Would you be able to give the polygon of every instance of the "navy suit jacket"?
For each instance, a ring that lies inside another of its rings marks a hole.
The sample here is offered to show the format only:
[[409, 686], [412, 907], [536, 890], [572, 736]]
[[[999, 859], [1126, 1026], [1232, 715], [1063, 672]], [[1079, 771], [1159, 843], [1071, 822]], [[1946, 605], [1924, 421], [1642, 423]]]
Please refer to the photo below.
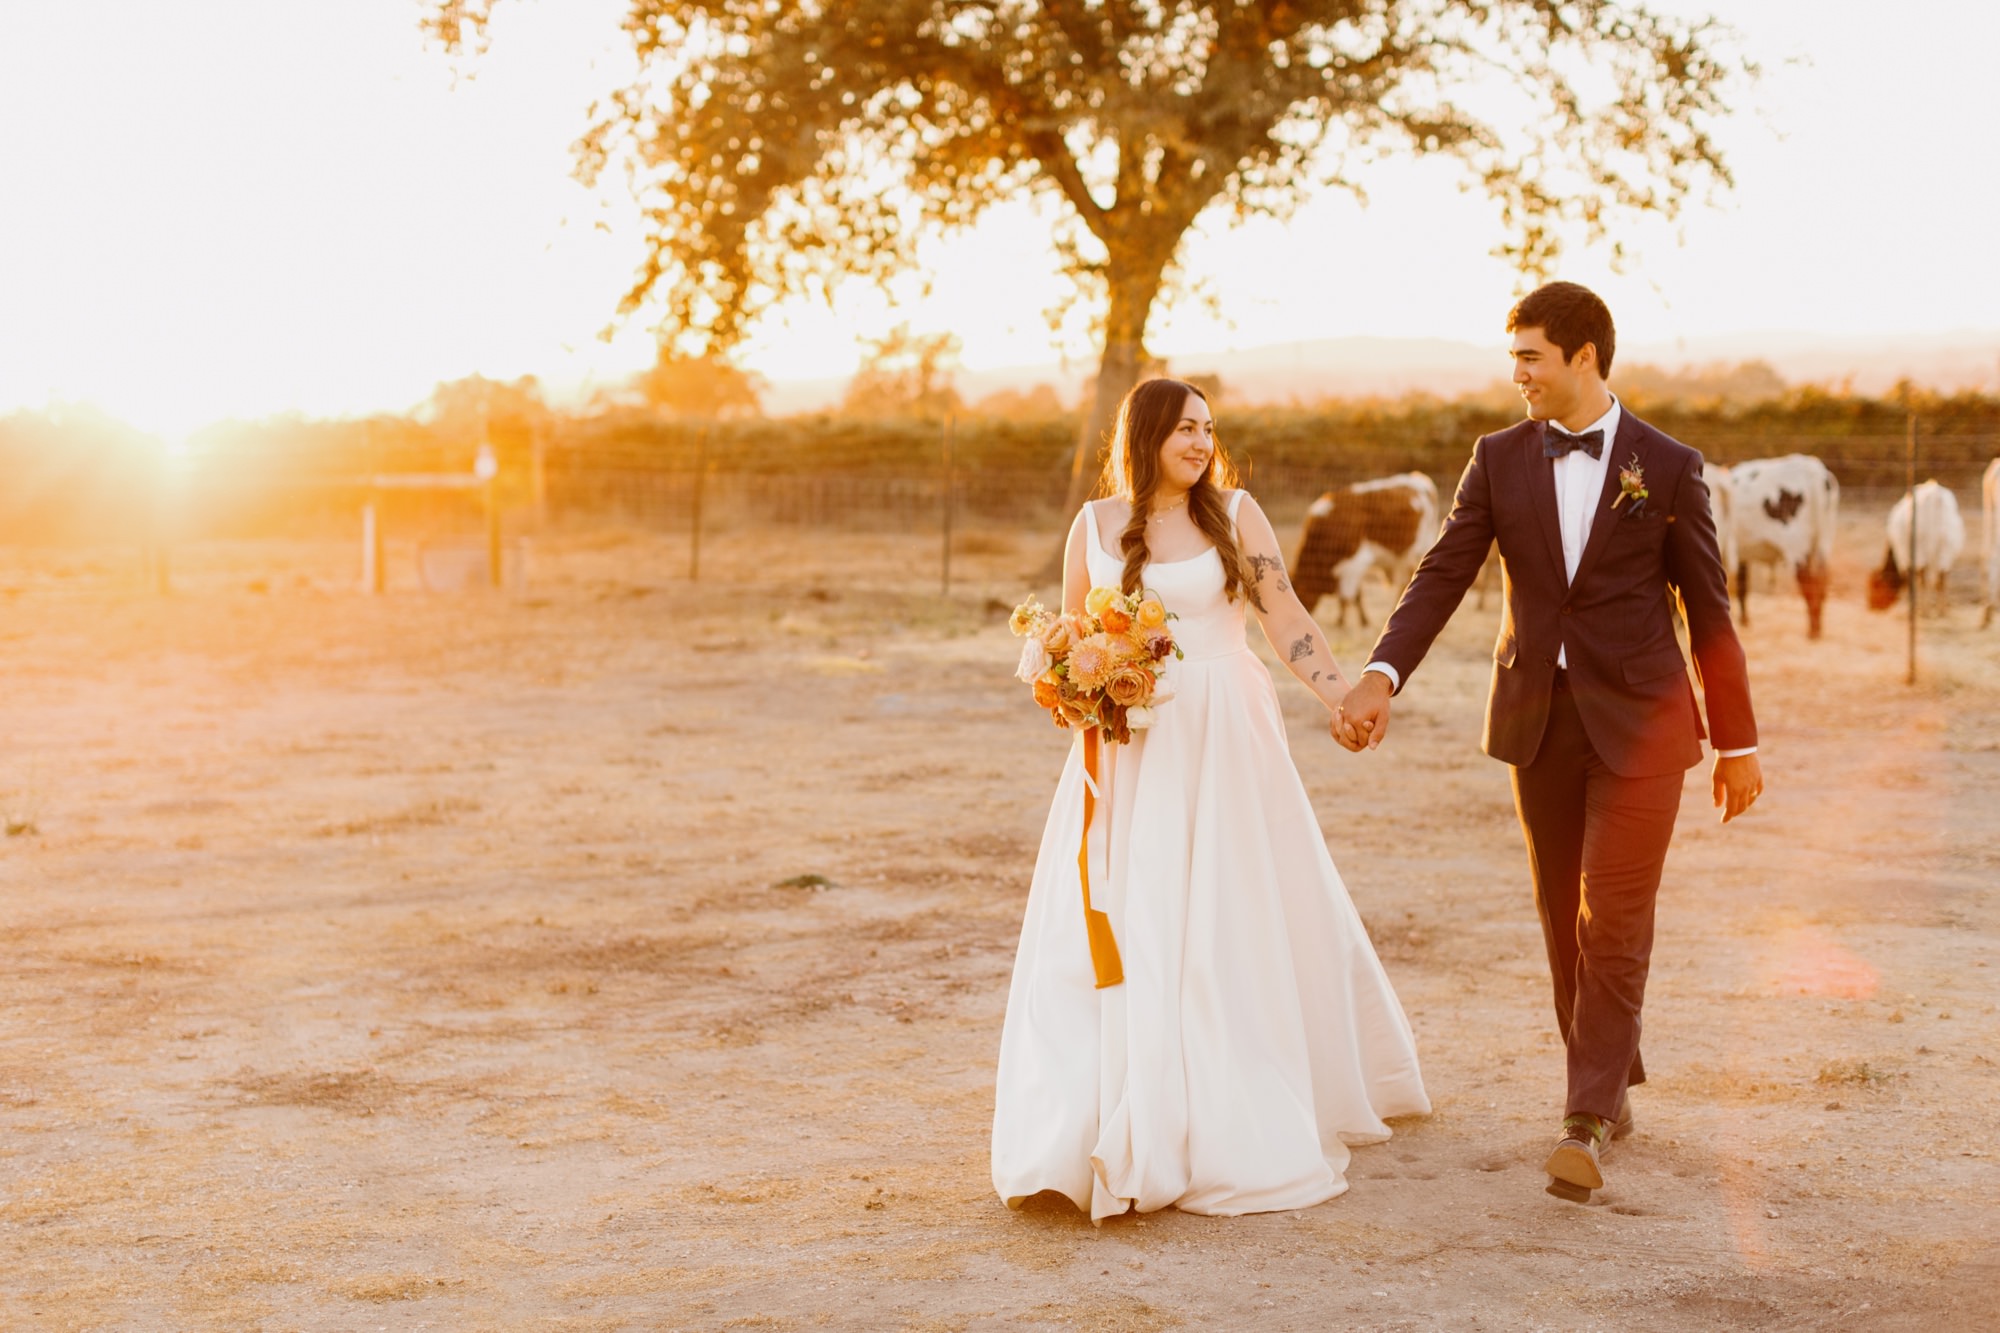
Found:
[[[1532, 419], [1478, 440], [1437, 541], [1420, 563], [1368, 660], [1386, 662], [1406, 684], [1481, 569], [1490, 546], [1497, 544], [1504, 571], [1505, 600], [1482, 741], [1484, 752], [1516, 767], [1533, 762], [1546, 727], [1559, 648], [1566, 651], [1568, 678], [1584, 727], [1599, 757], [1620, 776], [1651, 776], [1684, 770], [1701, 760], [1702, 719], [1675, 631], [1671, 599], [1680, 597], [1716, 749], [1745, 749], [1757, 743], [1743, 650], [1735, 634], [1700, 453], [1646, 424], [1626, 408], [1622, 415], [1598, 504], [1574, 580], [1565, 575], [1553, 464], [1543, 453], [1544, 423]], [[1621, 468], [1640, 469], [1648, 499], [1618, 503]]]

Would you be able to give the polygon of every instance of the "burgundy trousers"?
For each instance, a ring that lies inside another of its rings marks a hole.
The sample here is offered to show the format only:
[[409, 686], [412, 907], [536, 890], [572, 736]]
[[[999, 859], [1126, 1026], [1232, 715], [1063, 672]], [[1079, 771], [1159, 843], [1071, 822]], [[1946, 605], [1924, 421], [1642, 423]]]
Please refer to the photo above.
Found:
[[1641, 1012], [1653, 941], [1656, 896], [1682, 793], [1684, 773], [1628, 778], [1609, 771], [1590, 744], [1567, 680], [1559, 675], [1546, 732], [1533, 763], [1511, 770], [1517, 813], [1523, 829], [1552, 978], [1557, 1026], [1567, 1045], [1567, 1114], [1588, 1113], [1615, 1120], [1626, 1088], [1646, 1079], [1640, 1054]]

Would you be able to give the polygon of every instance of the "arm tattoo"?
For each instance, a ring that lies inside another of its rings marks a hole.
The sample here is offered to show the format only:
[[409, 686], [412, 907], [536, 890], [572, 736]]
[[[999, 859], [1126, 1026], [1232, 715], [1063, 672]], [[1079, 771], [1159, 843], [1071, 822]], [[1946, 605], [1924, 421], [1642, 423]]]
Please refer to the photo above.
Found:
[[1262, 582], [1268, 572], [1276, 571], [1277, 576], [1276, 588], [1280, 591], [1289, 591], [1290, 586], [1286, 578], [1282, 562], [1278, 557], [1256, 552], [1246, 558], [1253, 572], [1255, 582]]
[[1296, 662], [1313, 655], [1315, 651], [1311, 635], [1301, 637], [1292, 644], [1289, 653], [1289, 662]]

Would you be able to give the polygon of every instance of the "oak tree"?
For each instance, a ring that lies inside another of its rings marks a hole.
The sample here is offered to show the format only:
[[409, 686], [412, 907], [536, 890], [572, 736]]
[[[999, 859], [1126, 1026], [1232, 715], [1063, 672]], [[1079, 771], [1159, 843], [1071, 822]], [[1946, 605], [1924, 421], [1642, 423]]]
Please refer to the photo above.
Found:
[[[1621, 0], [1220, 0], [629, 0], [624, 25], [636, 62], [630, 80], [605, 90], [578, 145], [578, 172], [587, 182], [624, 171], [645, 214], [645, 252], [621, 313], [657, 310], [665, 334], [692, 351], [733, 345], [763, 309], [856, 276], [881, 280], [916, 268], [922, 238], [970, 225], [993, 204], [1029, 197], [1046, 201], [1059, 260], [1099, 319], [1102, 357], [1071, 465], [1071, 508], [1088, 492], [1094, 457], [1118, 401], [1140, 375], [1148, 317], [1175, 288], [1182, 239], [1204, 214], [1286, 214], [1319, 188], [1362, 186], [1368, 161], [1386, 155], [1445, 156], [1497, 204], [1501, 250], [1527, 275], [1546, 273], [1565, 234], [1604, 241], [1622, 216], [1675, 213], [1730, 177], [1713, 132], [1746, 65], [1729, 55], [1726, 31]], [[428, 29], [454, 50], [482, 43], [497, 0], [426, 0]]]

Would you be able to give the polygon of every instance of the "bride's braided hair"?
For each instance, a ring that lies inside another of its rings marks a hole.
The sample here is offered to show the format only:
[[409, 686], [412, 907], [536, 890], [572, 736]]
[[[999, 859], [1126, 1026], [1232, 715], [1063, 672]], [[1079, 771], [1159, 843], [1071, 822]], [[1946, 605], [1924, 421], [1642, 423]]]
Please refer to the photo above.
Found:
[[[1132, 514], [1121, 535], [1119, 548], [1126, 558], [1120, 586], [1127, 593], [1139, 593], [1150, 554], [1146, 537], [1150, 503], [1159, 481], [1161, 447], [1183, 418], [1189, 394], [1208, 401], [1201, 389], [1176, 379], [1154, 378], [1136, 385], [1122, 401], [1098, 490], [1128, 500]], [[1213, 543], [1222, 562], [1227, 598], [1246, 596], [1260, 611], [1264, 609], [1235, 537], [1224, 492], [1239, 485], [1237, 471], [1218, 438], [1205, 473], [1188, 493], [1187, 506], [1191, 520]]]

